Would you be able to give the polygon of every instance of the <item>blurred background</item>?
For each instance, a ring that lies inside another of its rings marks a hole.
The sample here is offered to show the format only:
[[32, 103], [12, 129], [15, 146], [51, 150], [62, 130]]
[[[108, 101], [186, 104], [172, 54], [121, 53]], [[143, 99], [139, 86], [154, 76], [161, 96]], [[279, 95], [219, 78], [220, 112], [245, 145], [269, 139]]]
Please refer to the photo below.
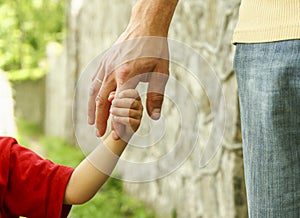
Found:
[[[113, 0], [107, 1], [91, 0], [87, 1], [81, 0], [0, 0], [0, 135], [15, 136], [21, 144], [29, 147], [41, 155], [58, 163], [75, 167], [85, 156], [78, 147], [73, 127], [72, 110], [73, 103], [76, 109], [73, 114], [76, 124], [86, 122], [86, 115], [81, 108], [82, 101], [74, 96], [77, 81], [87, 64], [97, 55], [110, 47], [126, 27], [134, 0]], [[179, 2], [170, 29], [170, 38], [181, 41], [197, 51], [204, 57], [213, 68], [222, 84], [224, 94], [226, 98], [226, 126], [221, 148], [206, 168], [198, 168], [199, 153], [203, 148], [205, 140], [198, 140], [196, 149], [183, 165], [170, 175], [155, 181], [144, 183], [132, 183], [111, 179], [93, 200], [82, 206], [74, 206], [69, 217], [134, 218], [226, 218], [247, 217], [247, 211], [243, 171], [237, 87], [232, 65], [234, 47], [231, 43], [231, 38], [237, 19], [240, 0], [188, 0]], [[189, 90], [197, 101], [198, 114], [189, 114], [187, 109], [185, 116], [200, 125], [200, 138], [207, 139], [211, 134], [213, 116], [211, 112], [210, 103], [204, 91], [195, 89], [198, 85], [194, 80], [184, 74], [182, 69], [173, 63], [170, 73]], [[177, 140], [176, 133], [180, 130], [189, 134], [194, 131], [192, 122], [190, 128], [183, 129], [177, 118], [176, 108], [166, 103], [163, 110], [166, 119], [168, 132], [162, 140], [150, 151], [154, 154], [160, 154], [167, 144], [171, 144]], [[187, 56], [182, 62], [185, 67], [193, 63], [192, 57]], [[180, 143], [184, 146], [193, 142], [188, 137]], [[180, 99], [182, 95], [174, 86], [174, 94]], [[129, 150], [125, 155], [134, 158], [135, 154]], [[206, 68], [196, 63], [196, 71]], [[138, 158], [146, 159], [146, 154]], [[216, 81], [211, 81], [213, 88]]]

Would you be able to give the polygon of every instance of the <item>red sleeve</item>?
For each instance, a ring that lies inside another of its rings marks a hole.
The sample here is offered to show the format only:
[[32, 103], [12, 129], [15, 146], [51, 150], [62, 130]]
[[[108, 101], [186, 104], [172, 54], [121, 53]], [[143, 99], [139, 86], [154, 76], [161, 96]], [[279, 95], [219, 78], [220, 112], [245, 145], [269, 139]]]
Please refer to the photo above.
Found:
[[0, 138], [0, 150], [1, 154], [0, 163], [0, 214], [7, 213], [7, 217], [22, 216], [30, 218], [56, 218], [67, 217], [67, 216], [72, 206], [63, 205], [65, 189], [71, 175], [74, 169], [66, 166], [57, 165], [40, 157], [32, 151], [19, 145], [14, 139], [5, 137], [7, 138]]

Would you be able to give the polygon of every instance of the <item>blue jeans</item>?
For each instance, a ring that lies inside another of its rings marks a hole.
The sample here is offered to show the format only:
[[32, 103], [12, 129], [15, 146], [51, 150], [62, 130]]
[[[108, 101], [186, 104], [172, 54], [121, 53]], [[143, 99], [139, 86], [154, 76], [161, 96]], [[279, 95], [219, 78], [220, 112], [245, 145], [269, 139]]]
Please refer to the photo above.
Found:
[[288, 40], [278, 42], [251, 44], [238, 44], [236, 50], [234, 65], [235, 71], [237, 76], [243, 139], [243, 147], [245, 174], [249, 216], [251, 218], [300, 218], [300, 40]]

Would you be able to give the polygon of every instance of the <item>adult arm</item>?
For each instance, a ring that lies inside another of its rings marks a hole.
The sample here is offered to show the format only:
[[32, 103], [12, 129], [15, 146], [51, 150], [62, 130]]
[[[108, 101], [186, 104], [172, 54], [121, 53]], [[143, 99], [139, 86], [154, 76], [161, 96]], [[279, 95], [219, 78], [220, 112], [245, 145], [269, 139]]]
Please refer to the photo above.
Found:
[[179, 0], [154, 0], [150, 1], [146, 0], [139, 0], [133, 8], [131, 18], [128, 26], [126, 30], [123, 35], [127, 38], [134, 38], [142, 36], [158, 36], [167, 37], [170, 24], [176, 7]]
[[[92, 125], [95, 124], [97, 131], [97, 136], [103, 136], [106, 130], [110, 104], [107, 99], [110, 92], [116, 90], [118, 94], [123, 89], [134, 88], [140, 81], [149, 82], [146, 101], [147, 111], [150, 117], [155, 120], [159, 120], [165, 86], [168, 78], [169, 72], [168, 52], [167, 37], [169, 28], [178, 0], [138, 0], [132, 10], [130, 21], [124, 33], [119, 37], [113, 49], [109, 50], [102, 60], [98, 69], [93, 79], [89, 101], [88, 123]], [[122, 129], [119, 125], [115, 125], [117, 134], [118, 135], [122, 134]], [[157, 72], [154, 74], [142, 75], [149, 72]], [[97, 81], [102, 80], [102, 85]]]

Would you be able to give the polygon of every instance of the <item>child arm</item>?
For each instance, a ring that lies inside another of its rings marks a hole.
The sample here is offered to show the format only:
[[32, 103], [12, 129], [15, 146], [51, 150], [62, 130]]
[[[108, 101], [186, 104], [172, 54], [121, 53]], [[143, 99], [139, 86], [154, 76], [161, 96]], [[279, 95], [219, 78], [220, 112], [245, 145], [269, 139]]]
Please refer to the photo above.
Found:
[[[93, 165], [88, 158], [85, 158], [76, 168], [73, 173], [70, 179], [66, 188], [65, 196], [64, 200], [64, 204], [82, 204], [90, 200], [107, 180], [109, 176], [106, 173], [102, 172]], [[112, 152], [119, 157], [121, 155], [126, 146], [126, 142], [119, 140], [115, 141], [110, 134], [104, 142], [103, 144]], [[117, 160], [111, 160], [110, 163], [104, 163], [109, 165], [113, 168], [117, 164]], [[99, 159], [101, 159], [101, 150], [96, 150], [99, 154]]]
[[[93, 153], [93, 158], [96, 158], [101, 161], [101, 165], [105, 168], [113, 169], [117, 163], [118, 159], [126, 147], [128, 141], [132, 135], [139, 127], [142, 115], [142, 105], [139, 97], [137, 91], [132, 89], [130, 90], [126, 90], [120, 93], [117, 98], [110, 97], [112, 101], [111, 113], [113, 116], [113, 120], [125, 126], [125, 131], [123, 136], [120, 136], [120, 140], [114, 140], [111, 132], [108, 137], [104, 140], [103, 145], [98, 146]], [[82, 204], [90, 200], [97, 192], [106, 181], [108, 179], [110, 172], [102, 172], [92, 164], [88, 156], [75, 169], [67, 185], [64, 200], [64, 204]], [[104, 153], [110, 151], [115, 155], [108, 155]]]

